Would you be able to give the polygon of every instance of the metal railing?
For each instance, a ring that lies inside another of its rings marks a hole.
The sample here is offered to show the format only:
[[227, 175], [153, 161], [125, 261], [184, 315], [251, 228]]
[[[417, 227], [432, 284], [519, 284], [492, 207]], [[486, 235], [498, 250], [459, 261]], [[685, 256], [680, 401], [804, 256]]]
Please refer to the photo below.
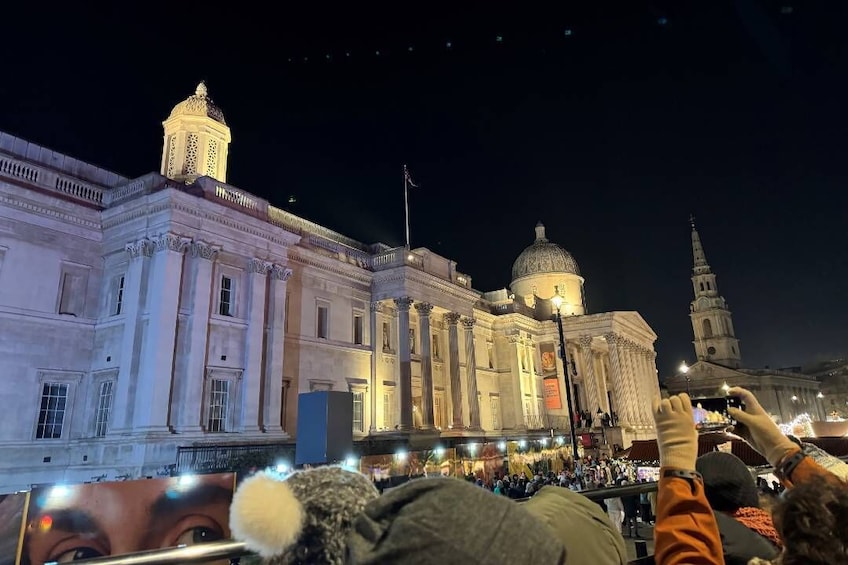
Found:
[[[159, 550], [146, 551], [110, 557], [104, 557], [75, 561], [79, 565], [174, 565], [204, 563], [216, 560], [230, 559], [231, 564], [238, 564], [241, 557], [255, 557], [254, 553], [248, 550], [244, 543], [231, 540], [226, 540], [198, 545]], [[656, 491], [658, 483], [640, 483], [625, 486], [583, 491], [579, 493], [594, 501], [610, 498], [636, 495]], [[637, 560], [630, 561], [628, 565], [654, 565], [653, 555], [647, 555], [647, 547], [645, 542], [636, 540]], [[528, 499], [518, 499], [517, 504], [525, 503]], [[45, 565], [58, 565], [52, 562]]]
[[176, 467], [176, 473], [208, 473], [236, 471], [246, 467], [267, 467], [275, 464], [274, 458], [293, 459], [294, 451], [294, 444], [239, 444], [237, 445], [199, 445], [178, 447]]

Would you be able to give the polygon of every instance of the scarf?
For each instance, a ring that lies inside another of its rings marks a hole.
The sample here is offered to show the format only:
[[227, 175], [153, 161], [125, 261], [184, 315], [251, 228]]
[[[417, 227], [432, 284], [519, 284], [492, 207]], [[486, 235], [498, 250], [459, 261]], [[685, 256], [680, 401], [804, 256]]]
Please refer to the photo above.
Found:
[[767, 512], [759, 508], [751, 507], [744, 507], [736, 510], [731, 516], [749, 529], [755, 532], [769, 540], [779, 548], [783, 549], [783, 543], [777, 531], [774, 526], [771, 515]]

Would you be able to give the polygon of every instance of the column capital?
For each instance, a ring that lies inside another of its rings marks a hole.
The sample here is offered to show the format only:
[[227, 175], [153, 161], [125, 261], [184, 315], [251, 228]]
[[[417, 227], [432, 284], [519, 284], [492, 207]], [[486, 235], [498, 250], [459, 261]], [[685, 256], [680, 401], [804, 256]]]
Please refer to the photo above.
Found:
[[413, 303], [413, 299], [409, 297], [400, 297], [393, 300], [399, 312], [409, 312], [410, 307]]
[[466, 331], [472, 331], [474, 326], [476, 322], [476, 319], [472, 317], [466, 317], [461, 319], [461, 321]]
[[250, 273], [264, 276], [273, 269], [273, 264], [267, 261], [261, 259], [255, 258], [250, 258], [247, 263], [247, 269]]
[[450, 325], [455, 326], [459, 321], [461, 317], [461, 314], [454, 312], [447, 312], [443, 317], [445, 322], [446, 322]]
[[271, 278], [275, 280], [279, 280], [285, 282], [289, 280], [293, 274], [292, 269], [288, 268], [275, 264], [271, 266], [270, 273]]
[[607, 332], [603, 336], [608, 343], [613, 344], [617, 346], [622, 346], [626, 341], [624, 337], [614, 332]]
[[216, 246], [200, 241], [193, 241], [189, 249], [192, 257], [208, 260], [214, 262], [221, 250], [221, 247]]
[[153, 243], [148, 239], [145, 238], [126, 244], [125, 249], [131, 258], [145, 257], [149, 257], [152, 255], [154, 248]]
[[372, 301], [370, 304], [370, 311], [374, 313], [382, 313], [384, 310], [384, 306], [382, 302], [378, 301]]
[[183, 253], [192, 243], [191, 239], [180, 236], [171, 232], [167, 232], [154, 237], [152, 240], [156, 252], [169, 251], [179, 253]]
[[590, 348], [593, 340], [593, 336], [586, 334], [579, 336], [578, 342], [582, 348]]
[[434, 307], [432, 304], [423, 302], [417, 302], [414, 307], [421, 317], [429, 317]]

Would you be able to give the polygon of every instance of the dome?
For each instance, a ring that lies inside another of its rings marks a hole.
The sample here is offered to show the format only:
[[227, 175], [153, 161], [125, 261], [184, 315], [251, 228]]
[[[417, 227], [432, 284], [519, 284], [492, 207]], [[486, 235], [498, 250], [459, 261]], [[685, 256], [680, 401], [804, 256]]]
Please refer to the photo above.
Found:
[[545, 236], [545, 227], [540, 221], [536, 227], [536, 240], [522, 252], [514, 262], [512, 270], [512, 280], [515, 281], [520, 278], [532, 275], [552, 273], [564, 273], [580, 275], [579, 269], [576, 261], [570, 253], [558, 245], [549, 241]]
[[189, 97], [175, 106], [170, 114], [169, 119], [179, 116], [198, 116], [207, 117], [226, 125], [223, 113], [219, 107], [208, 97], [208, 91], [204, 82], [200, 82], [197, 87], [195, 94]]

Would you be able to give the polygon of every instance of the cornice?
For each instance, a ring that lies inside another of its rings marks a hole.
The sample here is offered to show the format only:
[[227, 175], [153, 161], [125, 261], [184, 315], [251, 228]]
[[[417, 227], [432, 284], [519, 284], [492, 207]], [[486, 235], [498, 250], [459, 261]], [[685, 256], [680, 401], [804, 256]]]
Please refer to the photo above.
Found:
[[16, 198], [4, 193], [0, 193], [0, 203], [7, 205], [10, 207], [15, 208], [61, 221], [99, 231], [101, 228], [101, 223], [92, 221], [70, 214], [55, 210], [25, 199]]
[[377, 272], [374, 276], [374, 285], [400, 281], [416, 283], [421, 285], [449, 295], [453, 298], [463, 301], [471, 302], [472, 307], [475, 302], [478, 301], [481, 295], [479, 292], [456, 285], [430, 274], [414, 269], [407, 267], [398, 267], [400, 268]]
[[290, 265], [293, 263], [316, 268], [330, 272], [334, 274], [354, 280], [358, 282], [370, 285], [372, 281], [372, 276], [371, 272], [352, 265], [311, 253], [310, 251], [302, 247], [294, 246], [288, 249], [288, 260]]

